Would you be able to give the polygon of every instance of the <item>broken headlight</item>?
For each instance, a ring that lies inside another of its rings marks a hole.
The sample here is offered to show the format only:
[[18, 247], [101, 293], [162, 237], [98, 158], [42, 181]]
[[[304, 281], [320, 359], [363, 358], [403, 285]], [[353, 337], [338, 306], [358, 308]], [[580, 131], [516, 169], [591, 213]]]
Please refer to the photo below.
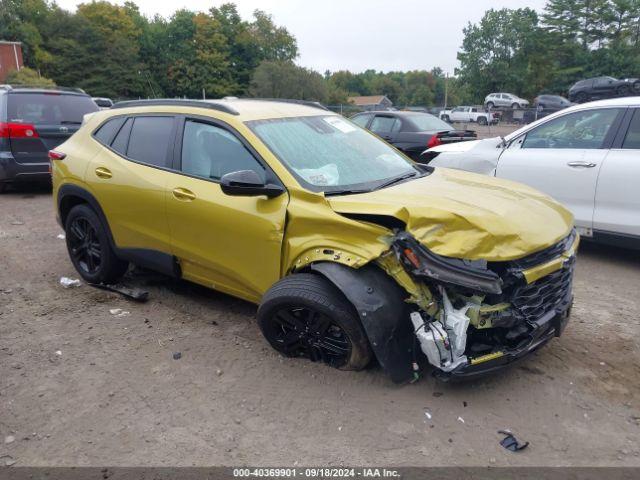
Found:
[[486, 261], [469, 261], [439, 256], [418, 243], [410, 234], [403, 232], [396, 235], [393, 246], [399, 258], [410, 273], [417, 277], [425, 277], [441, 283], [454, 285], [470, 289], [474, 291], [492, 294], [502, 294], [502, 280], [496, 273], [488, 269]]

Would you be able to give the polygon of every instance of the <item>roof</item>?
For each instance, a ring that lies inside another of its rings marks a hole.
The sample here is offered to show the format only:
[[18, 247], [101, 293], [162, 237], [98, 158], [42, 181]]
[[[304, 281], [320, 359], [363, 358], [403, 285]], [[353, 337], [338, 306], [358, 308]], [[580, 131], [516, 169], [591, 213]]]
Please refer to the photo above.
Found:
[[0, 45], [22, 45], [22, 42], [16, 41], [8, 41], [0, 40]]
[[0, 84], [0, 93], [4, 92], [27, 93], [52, 93], [67, 94], [88, 96], [84, 90], [77, 88], [54, 86], [48, 87], [13, 84]]
[[372, 96], [361, 96], [349, 97], [349, 101], [359, 106], [374, 105], [381, 104], [385, 98], [389, 103], [393, 103], [384, 95], [374, 95]]
[[120, 109], [139, 109], [143, 108], [147, 111], [181, 111], [186, 108], [200, 108], [219, 111], [239, 117], [244, 121], [305, 116], [330, 115], [338, 115], [315, 103], [282, 99], [240, 99], [231, 97], [217, 100], [184, 100], [174, 99], [122, 102], [116, 103], [113, 108]]

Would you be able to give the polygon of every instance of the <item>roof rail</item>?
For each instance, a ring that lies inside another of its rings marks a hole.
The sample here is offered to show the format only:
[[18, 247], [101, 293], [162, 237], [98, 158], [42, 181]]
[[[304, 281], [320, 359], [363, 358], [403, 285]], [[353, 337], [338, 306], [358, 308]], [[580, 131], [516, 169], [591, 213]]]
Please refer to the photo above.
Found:
[[211, 109], [221, 111], [233, 115], [240, 115], [237, 111], [229, 106], [224, 104], [206, 100], [180, 99], [152, 99], [148, 100], [141, 100], [121, 101], [114, 104], [112, 109], [145, 106], [182, 106]]
[[14, 89], [27, 88], [42, 90], [53, 90], [78, 93], [87, 94], [84, 90], [80, 88], [69, 87], [53, 86], [47, 86], [24, 84], [0, 84], [0, 89], [2, 89], [10, 91]]
[[313, 101], [295, 99], [277, 98], [246, 98], [246, 100], [251, 100], [266, 101], [287, 103], [303, 105], [309, 107], [321, 109], [327, 111], [331, 111], [319, 102]]

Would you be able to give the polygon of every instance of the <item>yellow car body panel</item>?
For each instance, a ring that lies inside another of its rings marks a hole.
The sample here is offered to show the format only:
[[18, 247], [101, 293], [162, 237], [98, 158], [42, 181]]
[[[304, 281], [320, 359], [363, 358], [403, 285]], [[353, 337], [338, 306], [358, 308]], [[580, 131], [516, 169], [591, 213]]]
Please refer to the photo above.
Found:
[[[61, 182], [82, 185], [98, 199], [104, 211], [117, 247], [156, 250], [174, 255], [179, 259], [185, 278], [255, 302], [280, 278], [297, 269], [318, 261], [336, 262], [358, 268], [374, 260], [389, 249], [391, 230], [373, 223], [348, 218], [345, 214], [365, 214], [391, 216], [402, 221], [417, 240], [436, 253], [448, 257], [494, 261], [517, 259], [552, 245], [571, 231], [572, 215], [549, 197], [521, 184], [453, 170], [438, 169], [425, 177], [365, 194], [331, 197], [305, 189], [271, 151], [244, 122], [252, 120], [336, 114], [305, 106], [255, 101], [242, 101], [239, 115], [189, 106], [157, 106], [122, 108], [97, 112], [89, 117], [84, 127], [61, 147], [68, 157], [63, 161], [53, 163], [54, 196]], [[108, 117], [143, 113], [165, 113], [213, 119], [224, 123], [247, 141], [268, 165], [286, 188], [287, 193], [272, 199], [261, 197], [232, 197], [224, 194], [217, 183], [130, 161], [99, 144], [90, 134]], [[192, 199], [173, 195], [175, 189], [183, 189], [196, 196]], [[87, 166], [86, 151], [96, 152]], [[75, 153], [82, 151], [82, 159]]]

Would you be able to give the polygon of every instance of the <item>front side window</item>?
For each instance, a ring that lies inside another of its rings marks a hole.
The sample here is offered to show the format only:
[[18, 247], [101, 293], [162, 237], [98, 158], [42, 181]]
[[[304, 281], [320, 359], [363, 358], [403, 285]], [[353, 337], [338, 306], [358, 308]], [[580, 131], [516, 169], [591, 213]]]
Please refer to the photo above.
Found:
[[619, 109], [600, 109], [598, 110], [590, 110], [564, 115], [549, 121], [528, 132], [521, 148], [549, 148], [572, 149], [601, 149], [605, 139], [614, 121], [619, 113]]
[[396, 118], [392, 117], [384, 116], [376, 116], [373, 121], [370, 128], [374, 132], [390, 132], [399, 130], [400, 125]]
[[358, 115], [351, 118], [351, 121], [363, 128], [365, 128], [372, 115], [362, 114], [364, 115]]
[[633, 118], [631, 122], [624, 141], [622, 147], [622, 148], [627, 149], [640, 149], [640, 109], [637, 109], [634, 114]]
[[181, 161], [181, 171], [187, 174], [211, 180], [218, 180], [227, 173], [244, 170], [254, 170], [264, 182], [266, 177], [264, 167], [258, 162], [242, 143], [230, 132], [222, 128], [210, 124], [188, 120], [185, 123], [183, 139]]
[[133, 160], [146, 164], [163, 167], [167, 167], [167, 154], [174, 122], [174, 117], [153, 116], [147, 117], [140, 116], [134, 118], [127, 150], [127, 157]]
[[372, 190], [398, 178], [416, 176], [420, 173], [412, 163], [383, 141], [354, 126], [349, 122], [335, 115], [324, 116], [299, 117], [251, 121], [246, 123], [252, 130], [305, 187], [313, 191], [322, 191], [326, 193], [338, 193], [347, 190]]

